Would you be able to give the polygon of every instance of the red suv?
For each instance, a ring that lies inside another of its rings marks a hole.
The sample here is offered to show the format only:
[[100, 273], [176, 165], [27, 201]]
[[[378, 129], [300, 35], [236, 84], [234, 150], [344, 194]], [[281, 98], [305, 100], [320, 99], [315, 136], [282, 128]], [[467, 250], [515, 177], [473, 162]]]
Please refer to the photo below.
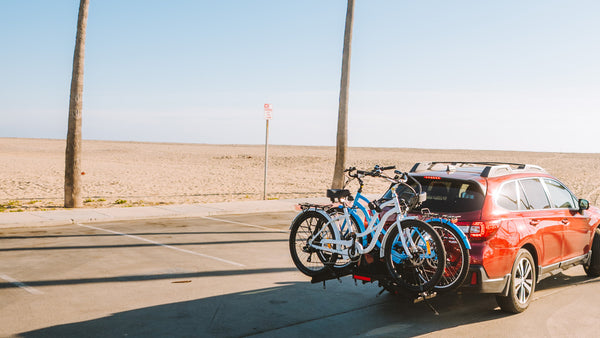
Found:
[[433, 212], [458, 217], [457, 224], [468, 237], [471, 243], [470, 272], [463, 287], [474, 289], [484, 293], [495, 293], [499, 306], [505, 311], [517, 313], [523, 311], [528, 307], [537, 282], [572, 266], [582, 264], [589, 277], [600, 277], [600, 209], [594, 207], [590, 208], [587, 200], [577, 199], [567, 187], [539, 166], [522, 164], [489, 162], [431, 162], [415, 164], [409, 174], [420, 182], [428, 198], [421, 206]]

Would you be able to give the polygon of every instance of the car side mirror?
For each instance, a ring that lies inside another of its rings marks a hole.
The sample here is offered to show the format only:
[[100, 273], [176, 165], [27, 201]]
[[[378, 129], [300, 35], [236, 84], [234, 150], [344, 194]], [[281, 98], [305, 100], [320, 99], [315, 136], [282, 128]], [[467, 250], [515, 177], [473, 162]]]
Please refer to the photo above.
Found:
[[579, 211], [581, 212], [589, 209], [589, 201], [588, 201], [585, 199], [579, 199]]

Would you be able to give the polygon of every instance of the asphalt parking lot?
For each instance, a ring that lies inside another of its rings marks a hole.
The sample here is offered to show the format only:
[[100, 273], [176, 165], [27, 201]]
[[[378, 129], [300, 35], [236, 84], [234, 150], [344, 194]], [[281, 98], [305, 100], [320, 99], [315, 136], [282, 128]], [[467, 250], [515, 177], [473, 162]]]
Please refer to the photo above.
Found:
[[295, 269], [289, 257], [287, 231], [294, 212], [260, 214], [73, 224], [65, 226], [7, 229], [0, 229], [0, 336], [40, 337], [45, 336], [102, 336], [198, 336], [233, 337], [254, 335], [267, 337], [346, 336], [351, 335], [385, 337], [426, 335], [437, 336], [595, 336], [600, 328], [600, 279], [588, 279], [581, 268], [577, 267], [539, 283], [531, 307], [523, 314], [509, 315], [499, 311], [492, 295], [455, 294], [439, 296], [430, 302], [441, 314], [435, 315], [424, 303], [414, 304], [387, 294], [378, 295], [380, 289], [374, 284], [356, 284], [349, 277], [327, 283], [324, 291], [322, 284], [313, 284]]

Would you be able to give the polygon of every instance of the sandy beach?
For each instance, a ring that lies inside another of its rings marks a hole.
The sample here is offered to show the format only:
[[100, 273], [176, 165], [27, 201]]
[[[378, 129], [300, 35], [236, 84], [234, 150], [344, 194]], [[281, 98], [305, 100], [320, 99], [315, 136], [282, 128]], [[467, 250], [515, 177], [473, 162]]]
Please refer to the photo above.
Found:
[[[263, 194], [264, 145], [221, 145], [95, 141], [85, 140], [83, 144], [82, 166], [84, 207], [122, 207], [164, 204], [187, 204], [241, 200], [260, 200]], [[580, 198], [587, 198], [593, 206], [600, 204], [600, 154], [519, 152], [510, 151], [448, 150], [385, 148], [350, 148], [348, 166], [369, 168], [376, 164], [395, 165], [401, 170], [409, 170], [415, 162], [430, 161], [500, 161], [535, 164], [539, 165], [561, 180]], [[62, 208], [63, 200], [65, 140], [0, 138], [0, 212], [7, 212]], [[284, 146], [270, 145], [269, 150], [267, 197], [273, 199], [322, 196], [331, 183], [335, 156], [335, 147]], [[388, 184], [372, 178], [366, 185], [366, 193], [382, 193]]]

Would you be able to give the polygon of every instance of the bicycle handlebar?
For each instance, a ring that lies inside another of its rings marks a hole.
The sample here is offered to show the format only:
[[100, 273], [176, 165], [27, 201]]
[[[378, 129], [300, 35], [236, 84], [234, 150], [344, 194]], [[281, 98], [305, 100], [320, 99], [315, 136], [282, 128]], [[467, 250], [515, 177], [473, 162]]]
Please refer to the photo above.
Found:
[[[360, 184], [359, 193], [362, 189], [363, 182], [361, 178], [366, 176], [377, 177], [382, 178], [394, 184], [400, 184], [408, 187], [416, 196], [420, 196], [423, 190], [421, 184], [414, 178], [407, 173], [398, 170], [394, 170], [396, 177], [390, 177], [383, 174], [383, 171], [395, 169], [397, 168], [394, 166], [389, 166], [381, 167], [377, 165], [370, 171], [360, 170], [355, 167], [350, 167], [344, 170], [344, 172], [348, 172], [348, 176], [359, 180]], [[408, 179], [414, 182], [417, 188], [418, 193], [414, 188], [408, 184]], [[416, 204], [420, 203], [418, 198], [415, 205], [408, 206], [409, 209], [412, 209]], [[348, 180], [344, 186], [345, 186], [352, 180]]]
[[[348, 167], [350, 168], [344, 170], [344, 172], [349, 172], [348, 176], [357, 178], [359, 175], [376, 177], [380, 176], [383, 171], [394, 169], [397, 167], [395, 166], [389, 166], [381, 167], [377, 164], [371, 171], [359, 170], [355, 168], [357, 167]], [[356, 171], [356, 173], [352, 174], [353, 171]]]

